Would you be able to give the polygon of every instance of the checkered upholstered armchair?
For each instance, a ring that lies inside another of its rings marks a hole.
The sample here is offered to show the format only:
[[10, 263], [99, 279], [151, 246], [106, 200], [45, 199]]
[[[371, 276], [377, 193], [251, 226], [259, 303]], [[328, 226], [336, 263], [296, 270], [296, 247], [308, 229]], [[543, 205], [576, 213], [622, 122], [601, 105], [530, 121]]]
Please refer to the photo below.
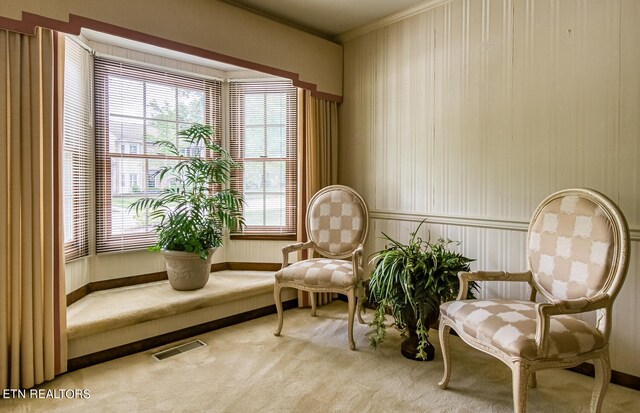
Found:
[[[626, 220], [617, 206], [610, 200], [596, 191], [584, 189], [568, 189], [550, 195], [537, 208], [530, 223], [526, 246], [530, 271], [520, 273], [494, 272], [459, 273], [460, 293], [458, 300], [442, 304], [439, 334], [444, 362], [444, 375], [439, 385], [446, 390], [450, 377], [450, 360], [448, 346], [449, 332], [452, 327], [464, 342], [499, 359], [511, 368], [514, 412], [525, 412], [528, 386], [536, 387], [535, 371], [548, 368], [568, 368], [589, 360], [594, 361], [596, 376], [591, 402], [591, 412], [599, 412], [610, 377], [608, 346], [612, 321], [612, 305], [625, 279], [629, 256], [629, 234]], [[467, 285], [470, 280], [520, 281], [529, 283], [532, 290], [530, 301], [496, 299], [486, 300], [466, 300]], [[597, 318], [594, 324], [582, 320], [574, 315], [596, 310]], [[543, 296], [545, 302], [534, 302], [537, 292]]]
[[[281, 299], [281, 288], [288, 287], [310, 292], [311, 310], [312, 317], [316, 315], [316, 301], [315, 293], [342, 293], [348, 298], [348, 339], [351, 350], [355, 349], [353, 334], [354, 315], [357, 307], [359, 321], [363, 323], [360, 312], [361, 304], [357, 299], [356, 292], [363, 274], [363, 244], [367, 235], [368, 223], [368, 209], [363, 199], [351, 188], [339, 185], [324, 187], [314, 195], [308, 205], [306, 221], [307, 242], [293, 244], [283, 247], [283, 266], [275, 275], [274, 295], [278, 316], [278, 324], [275, 335], [279, 337], [283, 323], [283, 313]], [[314, 257], [313, 251], [318, 252], [323, 258], [311, 258], [288, 265], [289, 252], [309, 249], [309, 257]]]

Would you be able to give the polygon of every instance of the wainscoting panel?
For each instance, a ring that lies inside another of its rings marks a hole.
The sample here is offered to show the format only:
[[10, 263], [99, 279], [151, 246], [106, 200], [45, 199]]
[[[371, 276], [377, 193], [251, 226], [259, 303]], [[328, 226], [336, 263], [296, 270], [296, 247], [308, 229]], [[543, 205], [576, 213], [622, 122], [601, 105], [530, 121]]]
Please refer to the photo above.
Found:
[[[537, 204], [551, 192], [568, 187], [591, 187], [606, 194], [622, 207], [632, 230], [632, 257], [627, 282], [614, 308], [614, 326], [611, 355], [614, 369], [640, 377], [640, 361], [634, 357], [634, 349], [640, 348], [640, 327], [637, 299], [640, 294], [640, 106], [640, 2], [631, 0], [452, 0], [440, 1], [367, 29], [343, 38], [345, 54], [344, 100], [340, 107], [339, 182], [351, 186], [362, 194], [372, 212], [371, 234], [367, 243], [368, 254], [383, 246], [381, 231], [404, 241], [424, 216], [430, 223], [421, 231], [432, 238], [445, 237], [461, 242], [460, 249], [475, 260], [472, 269], [525, 270], [524, 242], [528, 222]], [[498, 284], [482, 291], [481, 296], [513, 295], [527, 297], [527, 290], [518, 286]]]
[[[260, 240], [247, 240], [237, 239], [237, 240], [227, 240], [227, 254], [226, 258], [228, 262], [247, 262], [270, 263], [282, 263], [282, 247], [296, 241], [282, 241]], [[297, 261], [296, 254], [292, 253], [289, 258], [289, 262], [293, 262]]]

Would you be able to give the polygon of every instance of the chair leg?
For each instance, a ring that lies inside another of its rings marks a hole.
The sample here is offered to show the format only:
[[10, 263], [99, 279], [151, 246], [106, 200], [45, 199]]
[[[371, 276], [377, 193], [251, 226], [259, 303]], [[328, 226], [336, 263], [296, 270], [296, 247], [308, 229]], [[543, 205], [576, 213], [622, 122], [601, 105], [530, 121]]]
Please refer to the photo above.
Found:
[[348, 306], [348, 337], [349, 345], [351, 350], [355, 350], [355, 342], [353, 336], [353, 331], [354, 321], [356, 302], [355, 292], [353, 288], [347, 292]]
[[451, 372], [450, 367], [450, 357], [448, 349], [449, 341], [450, 325], [444, 325], [441, 323], [439, 327], [439, 338], [444, 365], [444, 371], [443, 376], [441, 380], [438, 384], [441, 389], [446, 389], [449, 381]]
[[281, 288], [280, 284], [276, 282], [274, 285], [274, 299], [277, 311], [278, 320], [278, 324], [275, 332], [274, 333], [275, 336], [279, 336], [281, 332], [283, 324], [283, 312], [281, 296]]
[[530, 373], [529, 369], [529, 365], [521, 361], [517, 361], [511, 366], [512, 370], [512, 385], [513, 393], [514, 413], [526, 413], [526, 406], [528, 386], [528, 382]]
[[308, 292], [310, 300], [311, 308], [311, 315], [312, 317], [316, 317], [317, 301], [317, 297], [315, 292]]
[[366, 324], [362, 316], [363, 308], [362, 304], [362, 300], [358, 299], [357, 300], [357, 306], [356, 310], [358, 321], [361, 324]]
[[600, 357], [592, 359], [595, 369], [595, 384], [591, 401], [591, 413], [600, 413], [603, 401], [611, 376], [610, 362], [609, 359], [608, 350], [605, 350]]

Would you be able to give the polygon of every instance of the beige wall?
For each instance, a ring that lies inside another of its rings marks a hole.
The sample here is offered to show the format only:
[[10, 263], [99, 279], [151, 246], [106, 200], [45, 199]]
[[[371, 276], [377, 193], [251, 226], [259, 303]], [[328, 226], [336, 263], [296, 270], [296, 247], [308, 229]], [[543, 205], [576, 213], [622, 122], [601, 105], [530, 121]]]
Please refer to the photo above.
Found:
[[[442, 236], [461, 241], [464, 252], [477, 260], [472, 268], [519, 270], [526, 268], [524, 245], [527, 222], [539, 200], [554, 190], [582, 185], [603, 191], [621, 206], [632, 229], [632, 257], [628, 279], [614, 307], [614, 330], [611, 349], [613, 369], [640, 377], [640, 359], [634, 356], [640, 346], [640, 324], [638, 298], [640, 294], [640, 46], [640, 2], [635, 0], [601, 1], [454, 0], [435, 2], [413, 15], [343, 36], [345, 55], [344, 100], [340, 107], [340, 183], [351, 185], [363, 194], [373, 214], [369, 252], [381, 247], [380, 231], [405, 239], [421, 217], [429, 217], [432, 238]], [[523, 295], [524, 289], [497, 284], [483, 295], [512, 293]]]
[[[68, 23], [71, 14], [130, 30], [130, 36], [140, 33], [220, 54], [232, 59], [229, 63], [241, 65], [243, 61], [299, 75], [299, 79], [307, 88], [316, 89], [321, 95], [326, 94], [338, 99], [342, 94], [342, 47], [337, 44], [215, 0], [187, 0], [183, 1], [167, 0], [62, 0], [50, 1], [28, 0], [3, 0], [0, 4], [0, 17], [19, 21], [23, 19], [22, 11]], [[111, 31], [103, 27], [91, 27], [97, 30]], [[50, 28], [65, 29], [57, 26]]]

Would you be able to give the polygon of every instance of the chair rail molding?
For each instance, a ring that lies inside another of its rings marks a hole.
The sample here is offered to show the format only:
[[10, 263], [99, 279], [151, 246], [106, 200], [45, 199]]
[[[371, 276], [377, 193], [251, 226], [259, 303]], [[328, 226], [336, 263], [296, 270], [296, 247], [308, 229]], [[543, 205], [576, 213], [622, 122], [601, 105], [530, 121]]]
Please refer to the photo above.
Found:
[[[426, 220], [427, 223], [436, 224], [493, 229], [527, 232], [528, 228], [529, 222], [524, 220], [513, 220], [494, 217], [465, 216], [461, 215], [424, 213], [416, 212], [402, 212], [386, 210], [379, 210], [375, 209], [370, 211], [370, 219], [398, 221], [419, 222]], [[640, 241], [640, 228], [636, 227], [630, 227], [630, 239], [633, 241]]]

